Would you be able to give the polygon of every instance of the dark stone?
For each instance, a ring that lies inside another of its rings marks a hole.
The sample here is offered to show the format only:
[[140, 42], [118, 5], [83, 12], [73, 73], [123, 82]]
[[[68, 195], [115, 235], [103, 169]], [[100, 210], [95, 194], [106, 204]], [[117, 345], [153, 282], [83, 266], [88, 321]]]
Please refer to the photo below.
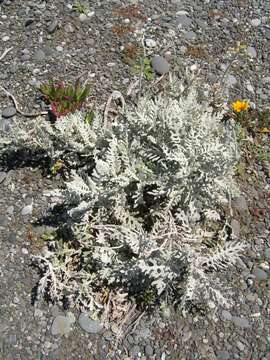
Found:
[[14, 106], [8, 106], [4, 108], [3, 108], [2, 112], [2, 116], [5, 118], [9, 118], [14, 116], [17, 112]]

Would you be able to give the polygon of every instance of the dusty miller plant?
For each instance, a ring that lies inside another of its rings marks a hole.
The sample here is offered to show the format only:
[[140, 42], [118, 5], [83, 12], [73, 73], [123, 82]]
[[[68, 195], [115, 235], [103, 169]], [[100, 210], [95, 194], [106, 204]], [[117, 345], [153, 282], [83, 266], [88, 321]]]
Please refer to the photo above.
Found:
[[[48, 195], [59, 196], [68, 209], [70, 234], [63, 239], [50, 241], [46, 255], [34, 257], [43, 272], [39, 285], [39, 294], [45, 294], [55, 301], [63, 301], [75, 306], [93, 311], [101, 311], [114, 298], [121, 296], [122, 301], [141, 301], [151, 293], [156, 301], [179, 302], [184, 310], [192, 302], [208, 302], [213, 299], [223, 306], [229, 303], [223, 295], [224, 285], [219, 278], [220, 271], [235, 263], [243, 248], [243, 243], [229, 239], [227, 223], [222, 209], [230, 206], [230, 200], [237, 190], [232, 179], [234, 166], [238, 159], [237, 146], [231, 122], [222, 123], [223, 111], [215, 111], [193, 86], [187, 90], [179, 83], [170, 93], [142, 97], [137, 106], [127, 106], [119, 118], [105, 129], [91, 126], [91, 145], [82, 147], [84, 152], [92, 151], [95, 167], [91, 173], [73, 172], [64, 190], [56, 190]], [[74, 148], [81, 147], [81, 141], [72, 137], [68, 132], [62, 134]], [[74, 124], [82, 122], [78, 112], [72, 118]]]
[[71, 164], [78, 161], [78, 155], [82, 158], [91, 156], [92, 150], [95, 148], [97, 139], [101, 136], [104, 130], [102, 126], [101, 118], [98, 113], [90, 126], [85, 120], [85, 115], [81, 112], [75, 112], [64, 117], [54, 123], [46, 120], [42, 117], [37, 118], [23, 122], [21, 120], [16, 122], [10, 129], [9, 133], [3, 133], [0, 140], [0, 154], [4, 154], [6, 151], [15, 150], [13, 151], [30, 150], [34, 153], [43, 153], [43, 156], [48, 156], [52, 163], [57, 160], [61, 159], [67, 161]]

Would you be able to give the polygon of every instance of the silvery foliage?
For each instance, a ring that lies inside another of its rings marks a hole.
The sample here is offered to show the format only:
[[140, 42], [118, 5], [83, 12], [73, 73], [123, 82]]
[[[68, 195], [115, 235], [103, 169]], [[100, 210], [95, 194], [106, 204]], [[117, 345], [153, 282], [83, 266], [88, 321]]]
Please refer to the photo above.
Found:
[[[195, 87], [187, 91], [179, 86], [177, 95], [158, 95], [154, 98], [146, 96], [140, 100], [137, 107], [127, 107], [120, 117], [102, 133], [103, 145], [91, 148], [95, 162], [95, 167], [91, 175], [73, 172], [64, 190], [56, 190], [50, 195], [61, 197], [68, 208], [73, 235], [72, 240], [61, 243], [52, 242], [49, 251], [36, 259], [44, 271], [39, 288], [40, 292], [49, 292], [52, 298], [60, 300], [64, 293], [73, 304], [92, 310], [103, 307], [98, 294], [106, 287], [112, 287], [135, 296], [137, 292], [145, 293], [150, 290], [155, 292], [158, 297], [174, 300], [177, 293], [183, 307], [191, 301], [207, 302], [213, 299], [224, 305], [229, 304], [220, 291], [225, 288], [218, 276], [219, 271], [234, 263], [244, 247], [242, 243], [228, 240], [226, 221], [221, 220], [221, 209], [223, 205], [230, 207], [230, 200], [236, 190], [233, 180], [233, 168], [238, 159], [237, 147], [232, 124], [222, 124], [223, 111], [215, 113], [206, 101], [199, 98]], [[73, 118], [74, 123], [76, 116], [81, 120], [77, 113]], [[214, 223], [218, 230], [213, 231]]]
[[6, 148], [18, 150], [19, 149], [30, 149], [34, 151], [42, 151], [48, 155], [53, 160], [63, 159], [68, 156], [71, 161], [72, 161], [75, 154], [77, 155], [88, 156], [96, 145], [97, 138], [103, 131], [101, 117], [97, 114], [91, 127], [85, 121], [85, 116], [80, 112], [76, 112], [60, 119], [53, 123], [45, 121], [43, 117], [39, 117], [31, 120], [15, 122], [8, 134], [2, 134], [0, 141], [0, 153], [6, 150]]

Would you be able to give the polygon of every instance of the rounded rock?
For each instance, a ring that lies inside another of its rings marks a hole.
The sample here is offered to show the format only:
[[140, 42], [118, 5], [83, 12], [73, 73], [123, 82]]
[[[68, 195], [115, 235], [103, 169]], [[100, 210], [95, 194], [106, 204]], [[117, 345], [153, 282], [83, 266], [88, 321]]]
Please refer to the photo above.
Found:
[[257, 280], [262, 281], [267, 280], [268, 276], [266, 272], [263, 270], [259, 268], [254, 268], [252, 272], [252, 273], [255, 277]]
[[2, 116], [5, 118], [9, 118], [14, 116], [17, 112], [14, 106], [7, 106], [9, 107], [5, 107], [2, 111]]
[[157, 55], [153, 57], [152, 62], [152, 66], [154, 70], [157, 74], [162, 75], [168, 73], [170, 68], [170, 65], [164, 57]]
[[58, 335], [64, 335], [68, 333], [71, 329], [71, 323], [70, 319], [62, 315], [58, 315], [54, 320], [52, 324], [51, 331], [51, 332], [53, 336]]
[[265, 258], [268, 260], [270, 260], [270, 248], [266, 249], [264, 255], [265, 253]]
[[150, 357], [151, 356], [153, 356], [154, 352], [152, 346], [150, 345], [146, 345], [145, 350], [145, 354]]
[[39, 49], [37, 50], [36, 50], [33, 56], [33, 59], [37, 61], [42, 61], [44, 60], [46, 56], [43, 50]]
[[54, 33], [58, 26], [58, 22], [57, 19], [53, 19], [49, 24], [47, 28], [47, 32], [50, 34]]
[[88, 317], [88, 315], [84, 313], [81, 313], [78, 320], [80, 326], [84, 331], [95, 334], [101, 332], [103, 328], [100, 322], [92, 319]]

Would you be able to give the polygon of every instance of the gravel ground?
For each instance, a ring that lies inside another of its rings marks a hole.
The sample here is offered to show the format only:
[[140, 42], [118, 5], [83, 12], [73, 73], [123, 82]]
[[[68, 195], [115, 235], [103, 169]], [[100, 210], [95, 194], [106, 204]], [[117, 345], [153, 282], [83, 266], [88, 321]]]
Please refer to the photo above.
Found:
[[[44, 177], [39, 170], [30, 168], [0, 169], [0, 359], [14, 360], [111, 359], [193, 360], [197, 359], [214, 360], [244, 359], [263, 360], [270, 359], [270, 321], [269, 317], [270, 265], [270, 209], [269, 192], [270, 176], [269, 163], [252, 162], [245, 176], [239, 177], [239, 182], [243, 195], [233, 201], [234, 217], [232, 224], [235, 235], [246, 239], [249, 246], [246, 256], [237, 264], [237, 270], [224, 274], [227, 278], [234, 304], [230, 310], [213, 308], [207, 315], [190, 315], [186, 318], [171, 310], [163, 314], [157, 312], [148, 318], [143, 318], [136, 330], [125, 338], [122, 344], [114, 347], [113, 330], [100, 329], [76, 312], [68, 313], [51, 304], [41, 303], [33, 305], [34, 288], [39, 276], [30, 263], [30, 254], [43, 252], [43, 243], [39, 236], [47, 229], [47, 225], [37, 225], [37, 220], [43, 217], [50, 206], [43, 192], [54, 187], [62, 180]], [[125, 95], [129, 86], [134, 80], [134, 63], [139, 45], [136, 31], [145, 30], [145, 51], [147, 56], [161, 55], [156, 71], [162, 73], [168, 61], [173, 72], [179, 69], [201, 70], [201, 74], [209, 83], [214, 84], [224, 76], [224, 99], [247, 98], [260, 108], [267, 107], [270, 94], [270, 65], [269, 61], [270, 37], [270, 0], [187, 1], [171, 0], [126, 1], [110, 0], [84, 2], [88, 7], [87, 15], [72, 11], [72, 2], [68, 0], [29, 1], [25, 0], [0, 0], [0, 85], [15, 95], [21, 109], [26, 112], [40, 111], [43, 105], [38, 96], [38, 88], [41, 82], [52, 78], [73, 80], [84, 73], [92, 85], [92, 95], [101, 106], [113, 90], [120, 90]], [[0, 129], [7, 129], [14, 118], [23, 121], [28, 121], [16, 112], [10, 99], [0, 89]], [[237, 41], [246, 46], [236, 57], [233, 51], [237, 46]], [[12, 48], [2, 59], [1, 54]], [[270, 141], [266, 134], [265, 141]]]

